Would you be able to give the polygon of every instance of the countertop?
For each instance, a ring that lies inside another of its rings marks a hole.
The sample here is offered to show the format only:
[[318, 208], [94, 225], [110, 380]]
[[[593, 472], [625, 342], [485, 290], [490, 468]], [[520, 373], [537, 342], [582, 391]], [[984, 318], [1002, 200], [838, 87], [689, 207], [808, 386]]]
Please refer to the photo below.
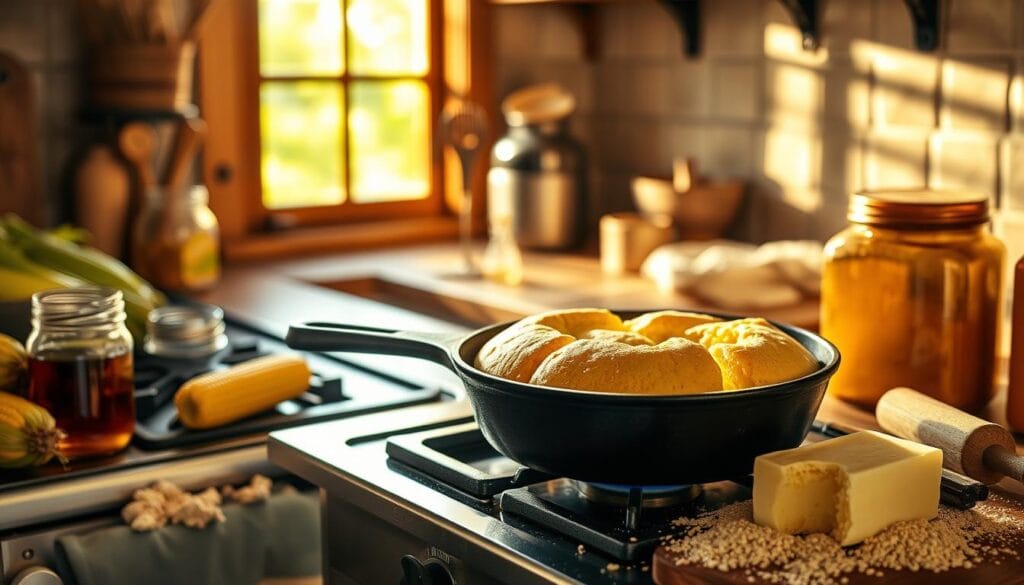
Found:
[[[314, 320], [330, 321], [400, 330], [467, 331], [488, 324], [554, 308], [592, 306], [624, 309], [669, 308], [716, 310], [697, 300], [675, 292], [665, 292], [638, 275], [609, 276], [602, 274], [597, 257], [524, 253], [524, 283], [515, 288], [476, 278], [451, 277], [452, 268], [458, 265], [459, 249], [455, 244], [431, 245], [319, 256], [229, 267], [217, 288], [199, 296], [201, 300], [214, 303], [274, 333], [283, 335], [289, 323]], [[387, 356], [360, 356], [370, 367], [399, 368], [418, 382], [438, 385], [461, 394], [458, 379], [442, 367], [412, 359]], [[817, 418], [860, 428], [879, 428], [872, 413], [826, 396]], [[817, 327], [817, 302], [810, 301], [785, 309], [760, 312], [768, 318], [810, 328]], [[1000, 392], [981, 416], [1004, 424], [1005, 394]], [[1007, 480], [997, 487], [1024, 496], [1024, 487]], [[1018, 452], [1024, 452], [1024, 437], [1018, 436]]]

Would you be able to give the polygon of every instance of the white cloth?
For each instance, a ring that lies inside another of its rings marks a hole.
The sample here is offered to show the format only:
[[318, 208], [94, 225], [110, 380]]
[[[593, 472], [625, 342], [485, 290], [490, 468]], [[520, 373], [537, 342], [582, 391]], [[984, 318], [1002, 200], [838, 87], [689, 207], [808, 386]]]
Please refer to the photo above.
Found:
[[759, 246], [727, 240], [714, 240], [703, 242], [679, 242], [663, 245], [652, 252], [643, 263], [641, 272], [664, 290], [679, 290], [728, 309], [781, 307], [794, 304], [809, 296], [817, 296], [820, 291], [821, 268], [823, 260], [823, 245], [816, 241], [776, 241]]

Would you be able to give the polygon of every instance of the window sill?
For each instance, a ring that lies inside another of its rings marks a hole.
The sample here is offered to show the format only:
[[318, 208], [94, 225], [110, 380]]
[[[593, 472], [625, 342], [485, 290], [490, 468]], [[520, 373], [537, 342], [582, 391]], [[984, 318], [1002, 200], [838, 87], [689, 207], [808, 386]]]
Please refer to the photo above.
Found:
[[433, 217], [429, 218], [402, 219], [333, 226], [299, 228], [275, 233], [254, 234], [224, 243], [225, 258], [229, 262], [241, 262], [293, 256], [310, 256], [340, 251], [363, 250], [454, 239], [458, 237], [458, 220], [452, 217]]

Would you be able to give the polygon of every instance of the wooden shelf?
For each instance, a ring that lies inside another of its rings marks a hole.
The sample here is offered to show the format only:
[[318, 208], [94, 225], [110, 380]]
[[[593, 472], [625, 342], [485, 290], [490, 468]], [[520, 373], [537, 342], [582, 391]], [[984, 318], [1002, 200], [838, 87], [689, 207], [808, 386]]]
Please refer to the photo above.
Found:
[[[494, 5], [557, 4], [572, 12], [584, 44], [585, 57], [589, 60], [598, 58], [600, 47], [597, 18], [597, 6], [611, 2], [621, 2], [627, 0], [486, 0]], [[687, 57], [696, 57], [700, 55], [701, 35], [701, 0], [655, 0], [668, 11], [679, 27], [683, 37], [683, 49]], [[910, 13], [914, 28], [914, 40], [919, 51], [933, 51], [937, 48], [939, 24], [939, 0], [902, 0]], [[778, 0], [787, 11], [794, 24], [800, 29], [803, 39], [803, 47], [807, 50], [816, 50], [821, 44], [820, 18], [821, 0]]]

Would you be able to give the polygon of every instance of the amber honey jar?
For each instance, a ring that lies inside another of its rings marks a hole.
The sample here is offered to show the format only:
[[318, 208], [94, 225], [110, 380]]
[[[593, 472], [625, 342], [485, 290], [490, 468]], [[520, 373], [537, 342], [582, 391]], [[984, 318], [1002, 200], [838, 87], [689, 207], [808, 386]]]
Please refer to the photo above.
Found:
[[908, 386], [957, 407], [972, 410], [985, 405], [993, 395], [1000, 316], [1004, 246], [990, 233], [988, 200], [981, 196], [952, 192], [905, 190], [855, 193], [851, 198], [848, 213], [849, 226], [826, 243], [821, 298], [821, 334], [839, 347], [843, 363], [829, 385], [830, 394], [871, 409], [884, 392], [896, 386]]
[[133, 340], [125, 325], [124, 301], [120, 291], [103, 287], [81, 287], [40, 292], [32, 297], [32, 332], [28, 339], [29, 365], [27, 398], [49, 410], [66, 436], [59, 445], [63, 454], [70, 459], [115, 453], [128, 445], [134, 430], [135, 416], [132, 351]]
[[198, 291], [207, 289], [216, 284], [220, 276], [220, 252], [219, 225], [216, 217], [208, 206], [208, 191], [201, 185], [174, 192], [155, 189], [148, 194], [133, 232], [132, 259], [133, 266], [140, 275], [161, 288], [177, 291]]

